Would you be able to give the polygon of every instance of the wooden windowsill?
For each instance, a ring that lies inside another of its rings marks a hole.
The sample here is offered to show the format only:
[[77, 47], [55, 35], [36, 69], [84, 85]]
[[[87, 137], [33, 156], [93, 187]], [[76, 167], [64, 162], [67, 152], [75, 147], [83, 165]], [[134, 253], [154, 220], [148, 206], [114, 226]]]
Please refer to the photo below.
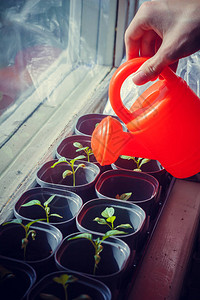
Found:
[[200, 183], [177, 179], [172, 189], [154, 233], [133, 286], [127, 298], [129, 300], [178, 300], [180, 295], [189, 260], [191, 255], [196, 234], [199, 222], [200, 202]]

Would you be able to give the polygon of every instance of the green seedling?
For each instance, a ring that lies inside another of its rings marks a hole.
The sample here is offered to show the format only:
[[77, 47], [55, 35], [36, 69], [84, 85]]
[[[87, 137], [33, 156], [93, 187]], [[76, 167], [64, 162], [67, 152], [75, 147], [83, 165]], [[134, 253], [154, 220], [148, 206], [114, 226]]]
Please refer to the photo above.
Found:
[[3, 226], [9, 224], [13, 223], [18, 224], [23, 227], [24, 231], [25, 231], [25, 235], [23, 239], [22, 238], [22, 243], [21, 248], [23, 249], [24, 253], [24, 261], [26, 258], [26, 254], [27, 246], [29, 242], [28, 237], [31, 236], [32, 240], [35, 240], [36, 235], [36, 231], [31, 229], [30, 230], [31, 225], [39, 221], [43, 221], [46, 219], [38, 219], [30, 222], [25, 225], [23, 224], [21, 219], [14, 219], [14, 220], [6, 222], [2, 224]]
[[[127, 229], [129, 229], [133, 227], [129, 224], [121, 224], [115, 227], [114, 224], [115, 219], [116, 221], [116, 216], [114, 215], [115, 211], [113, 207], [107, 207], [101, 214], [101, 215], [103, 218], [96, 217], [94, 220], [95, 221], [99, 224], [103, 225], [107, 225], [111, 230], [116, 230], [120, 228]], [[123, 234], [126, 232], [122, 231], [118, 231], [118, 234]]]
[[96, 273], [96, 269], [97, 269], [101, 259], [100, 254], [103, 250], [102, 242], [108, 238], [112, 236], [122, 234], [126, 234], [125, 232], [121, 231], [114, 229], [116, 230], [111, 230], [106, 232], [102, 237], [102, 238], [99, 237], [95, 239], [93, 239], [93, 237], [91, 233], [82, 233], [75, 236], [71, 238], [68, 238], [68, 242], [69, 241], [80, 238], [84, 238], [90, 241], [93, 246], [95, 250], [94, 261], [93, 275], [97, 274]]
[[[68, 300], [68, 296], [67, 289], [69, 285], [70, 284], [75, 282], [78, 281], [78, 278], [74, 277], [76, 276], [65, 274], [63, 274], [58, 277], [54, 277], [53, 280], [55, 282], [62, 285], [64, 292], [65, 297], [63, 298], [66, 300]], [[54, 300], [60, 300], [59, 298], [53, 295], [49, 294], [41, 293], [40, 296], [41, 299]], [[91, 300], [91, 296], [90, 298], [88, 295], [83, 294], [78, 297], [72, 300], [79, 300], [83, 299], [87, 300]]]
[[51, 168], [53, 168], [59, 164], [62, 163], [67, 163], [71, 168], [71, 170], [68, 170], [68, 169], [64, 171], [62, 175], [63, 179], [67, 177], [67, 176], [71, 176], [72, 174], [73, 178], [73, 186], [75, 186], [75, 175], [78, 169], [81, 168], [85, 168], [85, 164], [81, 163], [75, 168], [74, 165], [77, 160], [81, 160], [85, 158], [84, 154], [79, 156], [69, 161], [67, 161], [65, 157], [61, 157], [58, 161], [51, 166]]
[[78, 142], [75, 142], [73, 143], [74, 147], [79, 148], [75, 151], [77, 152], [84, 151], [87, 157], [87, 161], [90, 162], [90, 156], [93, 155], [92, 149], [89, 148], [89, 146], [85, 147], [84, 148], [82, 144]]
[[137, 171], [141, 172], [142, 171], [141, 169], [142, 165], [143, 165], [149, 162], [150, 160], [151, 159], [142, 158], [138, 158], [130, 156], [123, 155], [119, 156], [123, 159], [131, 160], [131, 159], [135, 162], [137, 167], [132, 171]]
[[125, 200], [125, 201], [129, 199], [131, 197], [132, 193], [133, 192], [128, 192], [130, 193], [124, 193], [120, 195], [118, 193], [115, 197], [115, 198], [121, 200]]
[[51, 214], [50, 212], [50, 208], [49, 205], [56, 195], [53, 195], [51, 196], [45, 201], [43, 205], [42, 204], [39, 200], [32, 200], [20, 206], [24, 207], [28, 207], [31, 206], [36, 205], [40, 206], [45, 212], [46, 216], [46, 222], [49, 223], [49, 218], [54, 216], [55, 217], [64, 218], [58, 214], [53, 214], [55, 213]]

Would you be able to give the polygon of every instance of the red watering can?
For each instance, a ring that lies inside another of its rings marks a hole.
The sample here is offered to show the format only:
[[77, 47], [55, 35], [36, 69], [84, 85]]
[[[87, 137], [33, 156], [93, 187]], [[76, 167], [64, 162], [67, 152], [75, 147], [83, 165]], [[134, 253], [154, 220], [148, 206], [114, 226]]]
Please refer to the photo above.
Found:
[[109, 88], [109, 98], [112, 106], [116, 114], [126, 125], [128, 132], [124, 132], [121, 123], [111, 117], [104, 118], [94, 130], [91, 141], [92, 150], [98, 162], [102, 165], [107, 165], [116, 161], [119, 155], [123, 155], [153, 159], [159, 161], [166, 170], [175, 177], [180, 178], [185, 178], [194, 175], [200, 171], [200, 100], [194, 92], [189, 87], [183, 79], [179, 77], [168, 67], [163, 70], [158, 80], [137, 99], [129, 110], [123, 105], [120, 93], [121, 87], [126, 78], [137, 70], [147, 58], [136, 58], [126, 62], [117, 69], [111, 80]]

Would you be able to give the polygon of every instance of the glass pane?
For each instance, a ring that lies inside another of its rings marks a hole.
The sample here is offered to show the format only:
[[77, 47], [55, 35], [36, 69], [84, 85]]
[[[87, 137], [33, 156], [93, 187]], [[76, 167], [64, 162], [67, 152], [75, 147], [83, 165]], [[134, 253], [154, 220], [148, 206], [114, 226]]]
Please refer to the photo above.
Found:
[[[83, 65], [87, 68], [91, 68], [99, 61], [98, 57], [102, 56], [102, 43], [104, 46], [104, 54], [107, 59], [107, 65], [112, 59], [110, 53], [113, 53], [115, 22], [115, 17], [116, 1], [100, 0], [50, 0], [46, 1], [42, 0], [1, 0], [0, 3], [0, 110], [0, 125], [25, 102], [31, 102], [31, 106], [25, 108], [25, 112], [20, 114], [27, 118], [30, 113], [36, 109], [38, 105], [46, 99], [50, 99], [50, 95], [69, 73]], [[30, 96], [35, 92], [34, 101]], [[105, 63], [101, 58], [101, 64]]]
[[33, 0], [29, 1], [21, 0], [0, 0], [0, 40], [1, 38], [0, 48], [0, 115], [4, 114], [1, 120], [5, 119], [6, 115], [5, 112], [7, 109], [7, 115], [18, 106], [23, 99], [20, 99], [20, 96], [34, 85], [34, 81], [38, 81], [38, 77], [57, 59], [63, 50], [67, 47], [69, 19], [69, 1], [55, 0], [45, 1]]

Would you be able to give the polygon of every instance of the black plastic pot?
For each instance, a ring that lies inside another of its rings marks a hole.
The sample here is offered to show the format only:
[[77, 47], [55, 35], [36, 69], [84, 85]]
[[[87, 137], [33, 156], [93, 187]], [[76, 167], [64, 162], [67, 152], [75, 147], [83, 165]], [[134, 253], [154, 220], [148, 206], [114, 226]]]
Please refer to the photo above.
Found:
[[[30, 265], [36, 270], [37, 276], [39, 278], [48, 272], [55, 270], [54, 253], [60, 244], [62, 240], [62, 235], [60, 231], [56, 227], [46, 223], [38, 222], [33, 224], [30, 228], [31, 230], [35, 230], [36, 234], [35, 240], [32, 239], [30, 234], [29, 236], [25, 259], [23, 249], [21, 248], [22, 240], [25, 236], [25, 230], [20, 224], [12, 223], [5, 225], [2, 224], [0, 227], [0, 255], [9, 258], [18, 259], [16, 260], [24, 261]], [[25, 226], [28, 222], [24, 220], [23, 223]]]
[[[120, 287], [129, 265], [130, 255], [130, 249], [128, 245], [121, 240], [117, 238], [111, 237], [102, 242], [103, 247], [103, 251], [100, 253], [101, 259], [97, 269], [95, 275], [93, 274], [94, 264], [94, 248], [89, 240], [82, 238], [77, 239], [69, 241], [67, 239], [81, 233], [79, 232], [72, 234], [65, 238], [57, 250], [55, 254], [55, 260], [59, 269], [69, 271], [75, 271], [91, 277], [101, 281], [105, 283], [110, 289], [114, 300], [119, 291]], [[99, 236], [93, 235], [93, 238], [95, 239]]]
[[113, 207], [115, 211], [114, 215], [116, 216], [114, 223], [115, 227], [122, 224], [129, 224], [133, 227], [129, 229], [118, 228], [118, 230], [126, 231], [124, 232], [128, 233], [114, 236], [121, 239], [129, 245], [131, 252], [131, 263], [134, 259], [135, 255], [135, 250], [137, 251], [140, 247], [144, 240], [144, 232], [146, 219], [146, 215], [143, 209], [136, 205], [126, 201], [123, 202], [118, 200], [110, 199], [101, 199], [97, 198], [89, 201], [83, 205], [83, 206], [76, 218], [77, 226], [78, 230], [82, 232], [89, 232], [93, 234], [100, 235], [104, 234], [111, 229], [108, 226], [99, 224], [93, 220], [97, 217], [102, 218], [101, 213], [108, 207]]
[[[151, 160], [147, 163], [143, 164], [141, 168], [142, 172], [144, 172], [155, 177], [159, 182], [162, 186], [164, 184], [166, 176], [166, 171], [157, 160]], [[136, 164], [133, 160], [123, 159], [120, 157], [111, 165], [113, 169], [124, 170], [130, 170], [132, 171], [137, 168]]]
[[157, 198], [159, 187], [159, 183], [156, 178], [146, 173], [142, 172], [133, 172], [129, 170], [113, 170], [102, 173], [98, 180], [95, 186], [96, 193], [99, 198], [109, 198], [116, 199], [116, 195], [120, 195], [124, 193], [128, 193], [132, 192], [131, 197], [127, 200], [119, 200], [122, 201], [127, 201], [140, 206], [146, 213], [146, 215], [151, 215], [157, 204]]
[[76, 194], [70, 191], [65, 191], [49, 188], [45, 188], [37, 187], [26, 191], [23, 193], [15, 205], [14, 209], [14, 213], [15, 217], [27, 220], [34, 220], [44, 218], [46, 218], [45, 210], [38, 205], [35, 205], [24, 207], [21, 206], [33, 200], [39, 200], [43, 206], [45, 201], [47, 201], [50, 196], [55, 195], [54, 199], [52, 201], [49, 205], [51, 215], [52, 214], [57, 214], [63, 217], [61, 218], [55, 216], [51, 216], [49, 220], [49, 224], [56, 226], [64, 235], [68, 235], [73, 232], [77, 230], [76, 227], [76, 223], [75, 218], [79, 211], [83, 203], [82, 199]]
[[[76, 173], [76, 185], [73, 187], [72, 176], [67, 176], [64, 180], [62, 175], [65, 170], [69, 170], [70, 166], [66, 163], [61, 163], [53, 168], [50, 167], [59, 160], [52, 160], [45, 163], [39, 170], [36, 175], [36, 179], [39, 185], [43, 187], [54, 188], [74, 192], [80, 196], [84, 202], [91, 199], [95, 197], [95, 190], [94, 186], [98, 176], [100, 174], [100, 170], [98, 166], [92, 163], [84, 162], [86, 168], [79, 168]], [[75, 167], [82, 162], [83, 161], [76, 161]]]
[[[86, 158], [82, 160], [85, 161], [83, 162], [87, 161], [87, 157], [86, 153], [82, 150], [77, 152], [78, 148], [77, 148], [73, 145], [76, 141], [77, 142], [81, 143], [83, 147], [89, 147], [91, 150], [91, 136], [83, 135], [72, 135], [63, 139], [60, 143], [56, 149], [56, 156], [58, 159], [62, 157], [64, 157], [67, 159], [73, 159], [79, 155], [85, 155]], [[110, 167], [112, 166], [101, 166], [96, 160], [95, 156], [93, 154], [89, 156], [89, 162], [96, 164], [100, 169], [101, 171], [102, 172], [112, 168]]]
[[[56, 149], [56, 156], [59, 160], [60, 157], [64, 157], [67, 159], [73, 159], [78, 156], [81, 155], [85, 155], [86, 157], [83, 161], [87, 161], [87, 157], [85, 153], [83, 150], [77, 152], [78, 148], [76, 148], [73, 144], [73, 143], [78, 142], [82, 144], [84, 148], [85, 147], [89, 147], [91, 150], [91, 138], [90, 136], [80, 135], [72, 135], [63, 139], [59, 144]], [[89, 156], [90, 162], [97, 164], [96, 158], [95, 158], [93, 154]]]
[[[86, 114], [78, 118], [75, 125], [75, 134], [80, 135], [85, 135], [92, 136], [92, 134], [97, 124], [101, 122], [105, 117], [110, 116], [108, 115], [98, 113], [100, 114]], [[120, 119], [116, 116], [110, 115], [114, 118], [121, 122], [125, 132], [127, 129], [124, 123], [122, 123]]]
[[41, 293], [50, 294], [55, 296], [62, 300], [66, 299], [64, 295], [63, 289], [62, 285], [55, 282], [52, 278], [58, 277], [65, 274], [74, 276], [78, 279], [77, 281], [69, 284], [67, 290], [68, 299], [74, 299], [83, 294], [85, 294], [91, 297], [91, 299], [98, 300], [111, 300], [111, 293], [107, 286], [101, 282], [91, 278], [87, 276], [82, 275], [76, 272], [57, 271], [46, 276], [39, 281], [31, 290], [28, 295], [27, 300], [41, 300], [40, 295]]
[[27, 296], [27, 295], [34, 284], [36, 280], [36, 273], [34, 269], [26, 263], [14, 259], [2, 257], [0, 255], [0, 298], [3, 300], [25, 300]]

